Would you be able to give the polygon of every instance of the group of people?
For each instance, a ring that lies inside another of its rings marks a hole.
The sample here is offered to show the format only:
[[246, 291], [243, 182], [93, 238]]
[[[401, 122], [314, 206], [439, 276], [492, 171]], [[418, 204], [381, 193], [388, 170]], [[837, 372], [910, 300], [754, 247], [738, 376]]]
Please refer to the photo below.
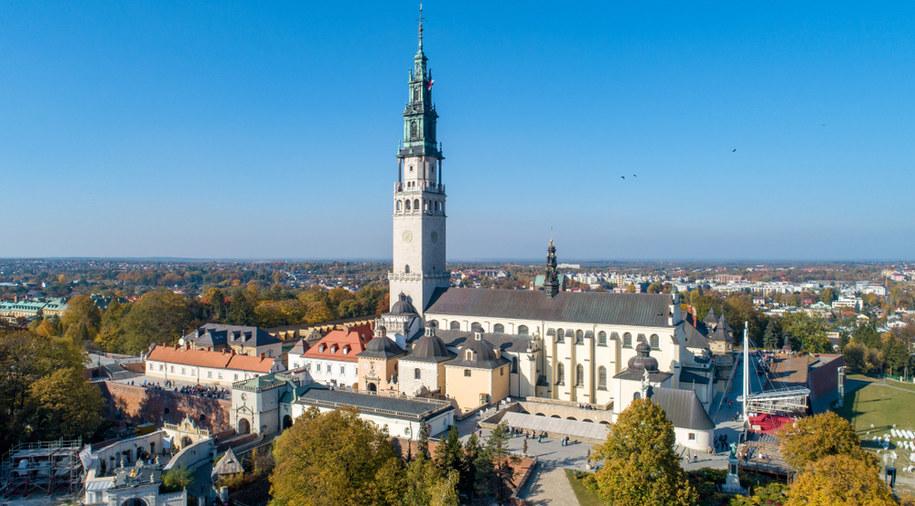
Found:
[[728, 438], [726, 434], [722, 434], [715, 437], [715, 447], [716, 451], [724, 451], [728, 450], [729, 446]]
[[179, 387], [171, 380], [166, 380], [161, 384], [158, 382], [153, 382], [144, 380], [142, 384], [145, 389], [164, 391], [168, 390], [184, 394], [215, 399], [227, 399], [230, 395], [230, 391], [228, 388], [211, 385], [204, 385], [198, 384]]

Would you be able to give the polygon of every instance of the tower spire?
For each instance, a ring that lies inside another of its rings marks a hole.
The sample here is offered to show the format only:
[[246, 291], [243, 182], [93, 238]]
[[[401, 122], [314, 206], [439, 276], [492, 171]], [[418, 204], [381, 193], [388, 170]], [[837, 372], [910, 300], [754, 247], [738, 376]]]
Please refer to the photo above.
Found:
[[548, 250], [546, 273], [544, 283], [544, 290], [546, 291], [549, 298], [553, 298], [558, 294], [559, 288], [556, 254], [556, 249], [551, 237]]
[[423, 22], [425, 19], [423, 16], [423, 10], [422, 3], [420, 3], [420, 9], [419, 7], [420, 12], [418, 20], [419, 24], [418, 31], [418, 51], [422, 53], [423, 47]]

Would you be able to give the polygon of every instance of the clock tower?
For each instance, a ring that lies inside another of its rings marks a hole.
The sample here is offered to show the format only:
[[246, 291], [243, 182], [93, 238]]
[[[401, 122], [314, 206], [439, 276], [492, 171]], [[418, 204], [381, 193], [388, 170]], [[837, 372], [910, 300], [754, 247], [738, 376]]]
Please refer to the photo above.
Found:
[[432, 101], [432, 79], [423, 50], [422, 15], [420, 10], [419, 45], [409, 77], [409, 96], [403, 115], [404, 121], [403, 138], [397, 154], [398, 169], [393, 198], [393, 268], [389, 274], [391, 307], [399, 300], [399, 294], [403, 293], [420, 314], [424, 312], [436, 288], [450, 286], [450, 274], [445, 267], [446, 240], [445, 187], [442, 183], [442, 160], [441, 146], [436, 142], [436, 126], [437, 114]]

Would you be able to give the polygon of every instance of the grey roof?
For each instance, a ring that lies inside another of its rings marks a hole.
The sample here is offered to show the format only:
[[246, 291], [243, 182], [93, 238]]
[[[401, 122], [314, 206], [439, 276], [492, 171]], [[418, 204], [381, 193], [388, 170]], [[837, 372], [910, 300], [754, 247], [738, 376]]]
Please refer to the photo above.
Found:
[[254, 326], [248, 326], [207, 323], [184, 336], [185, 340], [193, 342], [198, 346], [205, 347], [211, 347], [227, 345], [261, 346], [280, 343], [281, 341], [264, 330]]
[[[617, 379], [639, 381], [643, 379], [644, 369], [638, 368], [640, 369], [627, 369], [615, 375], [614, 378]], [[661, 383], [672, 377], [674, 374], [667, 372], [659, 372], [657, 371], [653, 372], [649, 371], [649, 381], [653, 383]]]
[[606, 441], [609, 426], [598, 423], [545, 417], [532, 415], [527, 413], [505, 412], [501, 419], [510, 426], [553, 434], [566, 435], [600, 441]]
[[[532, 337], [528, 335], [517, 335], [502, 333], [483, 333], [482, 337], [492, 345], [499, 348], [503, 353], [507, 352], [520, 353], [527, 352], [532, 341]], [[473, 332], [461, 330], [440, 330], [436, 329], [436, 335], [450, 348], [459, 348], [473, 338]]]
[[692, 348], [699, 348], [701, 349], [708, 348], [708, 338], [705, 333], [704, 333], [697, 328], [685, 321], [681, 322], [681, 323], [686, 339], [686, 346]]
[[288, 353], [291, 354], [301, 355], [305, 353], [310, 347], [309, 343], [303, 338], [295, 343], [293, 347], [289, 351]]
[[[508, 359], [496, 355], [494, 346], [486, 340], [472, 338], [459, 348], [459, 352], [457, 358], [447, 363], [448, 366], [482, 368], [491, 370], [510, 363]], [[470, 349], [473, 353], [473, 358], [470, 360], [466, 360], [466, 351]]]
[[709, 324], [714, 325], [718, 323], [718, 318], [715, 312], [713, 307], [710, 308], [706, 316], [703, 320], [703, 322]]
[[405, 351], [397, 344], [393, 340], [383, 336], [378, 336], [371, 339], [367, 344], [364, 351], [358, 354], [357, 357], [378, 358], [390, 358], [404, 354]]
[[396, 418], [411, 419], [425, 419], [434, 414], [453, 409], [450, 403], [444, 401], [399, 397], [394, 397], [357, 393], [343, 390], [312, 387], [301, 393], [295, 403], [333, 408], [349, 406], [357, 408], [360, 412], [368, 414], [379, 414]]
[[400, 292], [399, 296], [399, 300], [393, 304], [390, 313], [395, 314], [400, 314], [404, 315], [417, 314], [415, 307], [409, 302], [404, 294]]
[[681, 384], [709, 384], [709, 378], [703, 375], [701, 375], [685, 369], [680, 369], [680, 376], [679, 380]]
[[242, 473], [244, 472], [244, 468], [238, 460], [230, 446], [213, 468], [212, 473], [216, 475], [222, 475]]
[[713, 430], [715, 426], [693, 390], [686, 390], [659, 387], [650, 389], [649, 396], [650, 400], [662, 408], [675, 427], [699, 430]]
[[456, 355], [449, 351], [445, 343], [436, 335], [424, 335], [416, 340], [409, 355], [401, 359], [404, 360], [417, 361], [424, 362], [432, 362], [437, 363], [453, 359]]
[[621, 324], [641, 326], [667, 327], [670, 297], [664, 294], [623, 294], [608, 292], [561, 292], [551, 299], [542, 291], [495, 289], [450, 288], [437, 289], [426, 312], [430, 314], [451, 314], [471, 316], [604, 324]]

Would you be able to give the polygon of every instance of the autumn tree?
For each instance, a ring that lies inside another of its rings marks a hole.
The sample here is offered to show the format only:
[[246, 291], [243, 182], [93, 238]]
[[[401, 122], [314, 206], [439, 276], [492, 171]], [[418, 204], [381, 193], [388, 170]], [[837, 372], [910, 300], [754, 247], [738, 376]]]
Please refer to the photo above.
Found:
[[390, 487], [390, 480], [396, 480], [401, 464], [385, 431], [368, 421], [361, 419], [356, 409], [340, 409], [324, 413], [312, 408], [296, 419], [295, 423], [276, 440], [274, 454], [276, 463], [270, 479], [273, 502], [276, 506], [314, 504], [390, 504], [397, 491]]
[[880, 478], [877, 466], [845, 454], [834, 454], [815, 461], [800, 472], [788, 491], [787, 505], [821, 505], [825, 506], [854, 505], [888, 506], [897, 504], [889, 488]]
[[177, 341], [188, 329], [191, 321], [188, 301], [182, 296], [165, 289], [159, 289], [145, 294], [138, 299], [123, 318], [121, 324], [123, 339], [120, 349], [126, 353], [137, 354], [146, 351], [152, 343], [171, 344]]
[[787, 463], [796, 469], [801, 469], [818, 460], [831, 455], [844, 455], [863, 461], [872, 465], [876, 465], [876, 458], [861, 447], [859, 438], [849, 422], [831, 411], [800, 419], [792, 424], [784, 426], [780, 429], [778, 434], [781, 446], [781, 452]]
[[99, 390], [85, 378], [84, 354], [74, 343], [59, 337], [45, 337], [24, 331], [0, 332], [0, 369], [3, 373], [0, 377], [0, 453], [17, 440], [57, 439], [63, 437], [89, 436], [97, 427], [101, 419], [101, 398]]
[[87, 332], [90, 338], [94, 338], [99, 331], [101, 323], [102, 316], [101, 312], [92, 299], [86, 295], [76, 295], [67, 300], [67, 307], [60, 319], [61, 325], [65, 333], [71, 327], [84, 325]]
[[867, 347], [863, 344], [858, 342], [852, 341], [846, 345], [843, 351], [843, 355], [845, 363], [850, 370], [856, 372], [868, 372], [868, 370], [865, 359], [867, 351]]
[[673, 448], [675, 440], [673, 426], [661, 408], [647, 399], [639, 399], [632, 402], [619, 416], [616, 422], [611, 425], [606, 442], [595, 449], [594, 459], [603, 461], [603, 465], [593, 476], [591, 484], [601, 498], [612, 504], [627, 506], [642, 506], [648, 504], [687, 505], [696, 503], [698, 499], [697, 493], [689, 483], [680, 466]]

